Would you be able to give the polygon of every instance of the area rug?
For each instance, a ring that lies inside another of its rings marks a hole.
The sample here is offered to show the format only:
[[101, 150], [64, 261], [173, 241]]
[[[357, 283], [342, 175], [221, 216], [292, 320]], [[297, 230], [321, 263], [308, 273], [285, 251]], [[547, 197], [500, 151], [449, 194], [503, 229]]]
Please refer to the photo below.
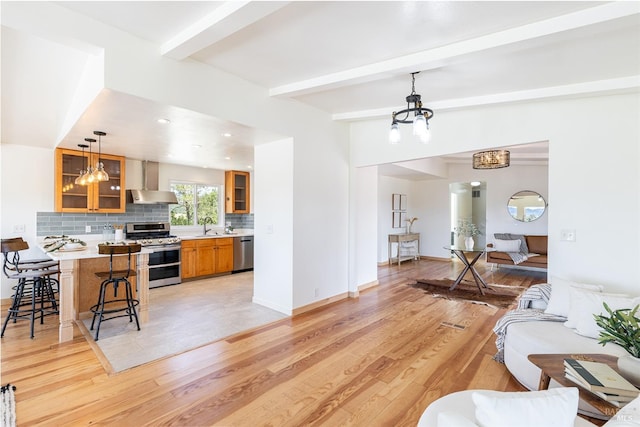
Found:
[[135, 322], [129, 322], [126, 317], [107, 321], [102, 324], [98, 341], [93, 341], [94, 331], [90, 330], [91, 318], [76, 322], [107, 372], [113, 374], [160, 359], [187, 351], [288, 317], [284, 314], [252, 302], [253, 286], [253, 271], [209, 279], [183, 283], [179, 285], [150, 289], [149, 320], [141, 323], [141, 331], [136, 331]]
[[445, 279], [419, 279], [414, 283], [409, 283], [410, 286], [421, 289], [435, 297], [453, 300], [458, 300], [487, 305], [499, 308], [509, 308], [515, 305], [520, 294], [526, 289], [526, 287], [495, 284], [487, 284], [488, 288], [484, 288], [485, 295], [481, 294], [476, 285], [475, 281], [463, 280], [453, 291], [448, 290], [453, 284], [455, 280]]
[[6, 386], [2, 386], [1, 389], [2, 400], [1, 407], [1, 421], [0, 425], [9, 427], [12, 426], [16, 426], [15, 398], [15, 393], [16, 387], [11, 384], [7, 384]]

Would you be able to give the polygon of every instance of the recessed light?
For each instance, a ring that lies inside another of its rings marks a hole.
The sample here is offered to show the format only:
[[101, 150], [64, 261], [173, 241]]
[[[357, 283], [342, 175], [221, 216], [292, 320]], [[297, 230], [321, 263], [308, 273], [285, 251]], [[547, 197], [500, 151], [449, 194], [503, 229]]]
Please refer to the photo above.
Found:
[[157, 122], [163, 124], [169, 124], [170, 122], [170, 120], [165, 118], [164, 118], [157, 119]]
[[481, 184], [481, 182], [475, 181], [471, 182], [470, 185], [474, 187], [482, 185]]
[[226, 132], [226, 133], [221, 134], [225, 137], [230, 137], [232, 136], [231, 133]]
[[223, 159], [227, 160], [231, 160], [231, 157], [228, 156]]
[[254, 168], [250, 165], [247, 166], [249, 170], [250, 169]]
[[194, 144], [193, 143], [192, 148], [196, 148], [197, 149], [202, 148], [202, 145], [198, 144]]

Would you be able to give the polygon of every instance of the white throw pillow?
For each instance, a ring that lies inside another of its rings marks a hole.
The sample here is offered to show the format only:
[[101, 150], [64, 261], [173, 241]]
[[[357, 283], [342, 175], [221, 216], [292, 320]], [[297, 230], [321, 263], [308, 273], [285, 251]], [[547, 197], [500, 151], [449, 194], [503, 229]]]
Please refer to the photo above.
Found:
[[495, 239], [494, 246], [494, 250], [501, 252], [520, 252], [520, 240], [509, 240]]
[[457, 413], [453, 412], [444, 411], [439, 413], [437, 417], [437, 427], [479, 427], [473, 421]]
[[640, 303], [640, 297], [633, 297], [623, 294], [616, 294], [593, 292], [575, 288], [571, 288], [570, 292], [571, 296], [571, 307], [569, 321], [573, 323], [576, 333], [581, 335], [595, 339], [599, 338], [599, 334], [602, 329], [595, 322], [594, 315], [599, 314], [607, 314], [603, 304], [606, 302], [610, 309], [613, 310], [633, 308]]
[[570, 289], [572, 286], [599, 292], [603, 290], [603, 286], [597, 285], [583, 284], [552, 276], [550, 279], [549, 283], [551, 283], [551, 293], [549, 301], [545, 311], [546, 314], [552, 314], [565, 317], [569, 317], [570, 305]]
[[476, 406], [476, 421], [480, 427], [573, 427], [577, 412], [578, 404], [578, 389], [574, 387], [558, 388], [541, 391], [489, 393], [480, 391], [472, 393], [472, 399]]

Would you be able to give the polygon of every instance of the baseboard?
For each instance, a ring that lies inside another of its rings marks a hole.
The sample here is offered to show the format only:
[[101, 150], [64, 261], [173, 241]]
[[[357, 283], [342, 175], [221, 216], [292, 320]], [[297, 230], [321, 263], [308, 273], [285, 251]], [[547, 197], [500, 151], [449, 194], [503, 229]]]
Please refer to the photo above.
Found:
[[[438, 257], [421, 255], [420, 254], [419, 259], [424, 260], [442, 261], [446, 261], [450, 259], [450, 257]], [[390, 264], [388, 260], [380, 262], [376, 262], [378, 267], [382, 267]], [[393, 265], [398, 265], [395, 263], [393, 263]]]
[[296, 316], [323, 306], [328, 305], [340, 300], [347, 299], [349, 296], [347, 292], [340, 294], [336, 295], [329, 298], [323, 299], [301, 307], [295, 308], [297, 309], [292, 310], [292, 316]]
[[420, 259], [424, 260], [441, 261], [447, 261], [451, 259], [450, 257], [443, 257], [425, 256], [420, 256]]
[[361, 292], [368, 289], [379, 285], [379, 281], [377, 279], [375, 280], [358, 286], [358, 292]]

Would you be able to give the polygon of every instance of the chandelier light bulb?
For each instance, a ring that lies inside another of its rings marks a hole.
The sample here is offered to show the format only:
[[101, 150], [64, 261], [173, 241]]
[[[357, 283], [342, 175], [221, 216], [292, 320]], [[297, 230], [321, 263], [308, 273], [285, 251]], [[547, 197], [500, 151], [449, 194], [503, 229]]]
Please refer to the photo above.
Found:
[[422, 138], [423, 135], [426, 135], [427, 131], [426, 119], [425, 119], [424, 115], [420, 114], [416, 115], [413, 121], [413, 135], [417, 136]]
[[390, 130], [389, 137], [389, 142], [392, 144], [398, 144], [400, 141], [401, 137], [399, 129], [397, 123], [393, 123]]

